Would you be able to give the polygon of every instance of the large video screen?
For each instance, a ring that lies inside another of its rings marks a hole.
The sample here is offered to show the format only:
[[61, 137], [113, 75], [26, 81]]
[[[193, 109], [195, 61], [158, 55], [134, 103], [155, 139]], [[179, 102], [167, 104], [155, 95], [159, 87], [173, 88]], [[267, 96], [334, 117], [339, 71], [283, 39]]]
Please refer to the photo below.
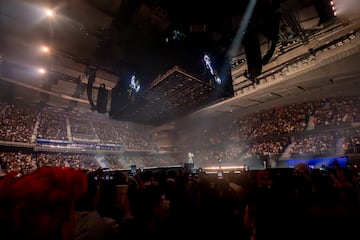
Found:
[[198, 67], [201, 73], [200, 76], [201, 80], [208, 84], [212, 87], [220, 89], [224, 92], [225, 95], [229, 96], [233, 96], [233, 88], [231, 74], [230, 62], [227, 57], [220, 54], [209, 52], [204, 52], [201, 57], [201, 63]]
[[136, 73], [133, 73], [130, 78], [130, 81], [128, 87], [128, 98], [130, 102], [134, 102], [136, 98], [136, 96], [139, 92], [141, 87], [140, 84], [140, 83], [136, 76]]

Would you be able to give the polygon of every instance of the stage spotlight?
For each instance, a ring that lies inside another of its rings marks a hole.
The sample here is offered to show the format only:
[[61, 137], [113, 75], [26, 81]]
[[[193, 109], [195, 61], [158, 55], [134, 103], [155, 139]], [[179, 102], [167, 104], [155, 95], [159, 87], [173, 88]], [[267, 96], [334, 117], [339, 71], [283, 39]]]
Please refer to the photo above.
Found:
[[46, 72], [46, 70], [44, 68], [40, 67], [37, 69], [37, 72], [40, 74], [45, 74]]
[[54, 11], [48, 8], [45, 8], [44, 10], [47, 17], [51, 18], [54, 17], [55, 14]]
[[48, 54], [50, 52], [50, 48], [48, 46], [44, 45], [40, 47], [40, 51], [45, 54]]

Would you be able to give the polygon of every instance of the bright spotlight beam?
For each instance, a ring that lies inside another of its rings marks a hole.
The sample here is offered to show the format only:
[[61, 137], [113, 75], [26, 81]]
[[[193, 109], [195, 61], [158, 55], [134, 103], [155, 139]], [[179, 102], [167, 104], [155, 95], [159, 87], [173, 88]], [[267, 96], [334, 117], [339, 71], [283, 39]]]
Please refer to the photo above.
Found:
[[242, 19], [241, 24], [237, 31], [229, 52], [230, 58], [234, 57], [237, 54], [240, 47], [246, 30], [251, 18], [255, 7], [257, 2], [257, 0], [250, 0], [250, 2], [249, 2], [244, 15]]

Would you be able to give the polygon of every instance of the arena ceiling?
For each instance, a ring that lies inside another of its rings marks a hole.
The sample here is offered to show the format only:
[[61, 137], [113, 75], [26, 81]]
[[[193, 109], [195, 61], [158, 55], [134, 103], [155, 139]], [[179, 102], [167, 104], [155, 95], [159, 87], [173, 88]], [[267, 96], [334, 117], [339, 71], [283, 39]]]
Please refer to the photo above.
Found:
[[[123, 78], [134, 72], [138, 73], [138, 78], [147, 86], [155, 77], [176, 65], [195, 75], [201, 74], [204, 68], [202, 60], [204, 52], [210, 53], [214, 56], [213, 60], [220, 67], [229, 53], [229, 49], [240, 26], [249, 2], [257, 2], [256, 15], [267, 15], [271, 18], [272, 12], [267, 8], [269, 0], [251, 0], [246, 1], [226, 0], [221, 2], [200, 0], [196, 1], [184, 0], [169, 1], [165, 0], [134, 0], [130, 1], [118, 0], [55, 0], [51, 1], [33, 0], [28, 1], [20, 0], [5, 1], [1, 0], [0, 12], [1, 20], [0, 28], [3, 33], [1, 39], [3, 54], [9, 54], [5, 48], [10, 49], [14, 41], [23, 46], [38, 43], [45, 43], [51, 46], [53, 50], [85, 63], [111, 70]], [[278, 0], [272, 2], [283, 2], [282, 12], [294, 12], [314, 6], [315, 0], [298, 1], [294, 0]], [[43, 6], [53, 11], [53, 18], [44, 18]], [[293, 26], [288, 34], [296, 35], [299, 29]], [[19, 52], [13, 54], [24, 53], [19, 47]], [[25, 44], [22, 39], [27, 39]]]
[[[204, 70], [202, 58], [204, 52], [211, 52], [220, 65], [229, 53], [244, 15], [248, 1], [225, 1], [219, 2], [180, 0], [173, 1], [159, 0], [136, 0], [132, 1], [114, 0], [83, 0], [51, 1], [49, 6], [56, 14], [55, 19], [41, 23], [39, 6], [45, 6], [43, 1], [37, 0], [27, 1], [17, 0], [11, 1], [1, 0], [0, 13], [1, 20], [0, 27], [3, 33], [0, 39], [0, 54], [12, 57], [24, 52], [23, 49], [32, 43], [47, 42], [58, 52], [66, 55], [80, 62], [101, 67], [119, 75], [119, 79], [127, 79], [131, 73], [136, 72], [146, 91], [144, 95], [145, 102], [135, 109], [124, 113], [121, 106], [116, 118], [152, 124], [161, 124], [189, 114], [191, 119], [205, 114], [209, 116], [230, 117], [235, 113], [243, 113], [266, 107], [274, 106], [293, 101], [299, 101], [322, 95], [327, 96], [352, 91], [354, 95], [358, 86], [359, 73], [355, 64], [359, 60], [357, 55], [344, 59], [341, 65], [347, 71], [337, 71], [339, 64], [334, 63], [323, 68], [308, 72], [301, 76], [292, 77], [273, 85], [264, 87], [245, 81], [243, 93], [232, 97], [220, 95], [219, 99], [212, 99], [209, 106], [209, 101], [195, 100], [192, 92], [206, 92], [208, 85], [194, 80], [189, 86], [188, 94], [182, 97], [184, 102], [180, 102], [178, 94], [186, 94], [186, 89], [181, 88], [177, 89], [175, 84], [170, 87], [170, 91], [178, 92], [169, 100], [169, 90], [164, 91], [161, 85], [152, 89], [151, 84], [158, 75], [164, 73], [176, 65], [189, 72], [192, 78], [202, 80], [201, 75]], [[280, 44], [302, 38], [303, 31], [321, 31], [320, 18], [321, 12], [315, 10], [315, 0], [298, 1], [294, 0], [283, 0], [284, 8], [298, 18], [295, 24], [288, 19], [282, 18], [280, 32]], [[235, 54], [239, 56], [244, 54], [241, 45]], [[210, 99], [211, 91], [208, 91], [204, 99]], [[260, 0], [259, 3], [265, 4], [266, 0]], [[353, 0], [342, 1], [350, 4]], [[14, 42], [19, 46], [14, 48]], [[256, 92], [250, 89], [256, 87]], [[355, 11], [359, 8], [354, 5]], [[24, 21], [30, 24], [25, 26]], [[266, 10], [262, 8], [264, 15]]]

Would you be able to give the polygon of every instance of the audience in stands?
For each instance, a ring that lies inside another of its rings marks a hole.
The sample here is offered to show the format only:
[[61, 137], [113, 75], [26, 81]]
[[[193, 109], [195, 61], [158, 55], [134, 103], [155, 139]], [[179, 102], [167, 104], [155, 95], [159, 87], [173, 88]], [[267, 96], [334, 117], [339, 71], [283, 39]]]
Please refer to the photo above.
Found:
[[[238, 164], [246, 164], [253, 168], [260, 168], [265, 160], [272, 166], [276, 166], [278, 159], [321, 156], [340, 156], [346, 154], [359, 152], [359, 129], [353, 123], [360, 121], [360, 99], [356, 96], [344, 98], [339, 97], [282, 106], [243, 115], [229, 124], [220, 124], [220, 127], [195, 126], [186, 130], [185, 134], [173, 145], [156, 144], [150, 133], [151, 127], [123, 121], [117, 121], [91, 113], [68, 112], [48, 107], [41, 110], [27, 106], [13, 105], [2, 103], [0, 107], [0, 141], [11, 142], [14, 146], [36, 148], [37, 153], [44, 152], [45, 158], [33, 153], [16, 156], [17, 160], [6, 161], [6, 156], [1, 159], [2, 165], [9, 170], [13, 169], [28, 172], [39, 166], [69, 166], [84, 169], [95, 169], [101, 165], [115, 169], [128, 168], [132, 164], [139, 166], [154, 166], [183, 164], [185, 160], [185, 155], [190, 151], [195, 154], [195, 167], [202, 167], [217, 164], [217, 157], [221, 158], [223, 162]], [[54, 150], [72, 153], [50, 161], [46, 152]], [[98, 151], [104, 152], [102, 157], [97, 156]], [[123, 150], [127, 150], [127, 154], [121, 154]]]

